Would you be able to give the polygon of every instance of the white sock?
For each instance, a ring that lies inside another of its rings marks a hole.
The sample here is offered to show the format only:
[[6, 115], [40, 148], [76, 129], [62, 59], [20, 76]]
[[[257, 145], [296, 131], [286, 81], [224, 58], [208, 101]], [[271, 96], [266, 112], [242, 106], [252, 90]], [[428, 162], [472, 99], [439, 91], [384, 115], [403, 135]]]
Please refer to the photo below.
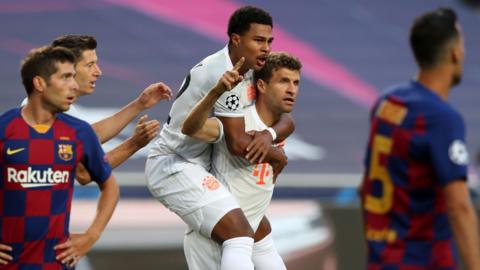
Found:
[[254, 270], [254, 266], [252, 260], [253, 238], [249, 237], [238, 237], [230, 239], [223, 242], [222, 247], [221, 270]]
[[287, 269], [281, 257], [275, 247], [273, 239], [270, 234], [261, 240], [255, 243], [254, 242], [252, 259], [254, 263], [255, 270], [285, 270]]

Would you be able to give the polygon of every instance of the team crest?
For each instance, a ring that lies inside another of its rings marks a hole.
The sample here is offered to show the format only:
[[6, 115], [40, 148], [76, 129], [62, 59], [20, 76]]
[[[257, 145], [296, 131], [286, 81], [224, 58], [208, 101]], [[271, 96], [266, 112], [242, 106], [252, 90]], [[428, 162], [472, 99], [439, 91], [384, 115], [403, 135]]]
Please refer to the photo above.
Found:
[[454, 140], [451, 144], [448, 151], [449, 153], [450, 160], [455, 164], [464, 166], [468, 165], [469, 161], [469, 157], [468, 152], [466, 146], [464, 142], [460, 140]]
[[235, 94], [232, 94], [226, 98], [226, 105], [228, 109], [233, 111], [237, 110], [240, 105], [240, 101], [239, 97]]
[[209, 190], [212, 191], [217, 189], [221, 186], [220, 185], [219, 181], [212, 176], [207, 176], [203, 179], [202, 183], [202, 187], [203, 186]]
[[59, 144], [58, 147], [58, 152], [59, 158], [65, 161], [69, 161], [72, 159], [73, 155], [73, 149], [72, 145], [68, 144]]

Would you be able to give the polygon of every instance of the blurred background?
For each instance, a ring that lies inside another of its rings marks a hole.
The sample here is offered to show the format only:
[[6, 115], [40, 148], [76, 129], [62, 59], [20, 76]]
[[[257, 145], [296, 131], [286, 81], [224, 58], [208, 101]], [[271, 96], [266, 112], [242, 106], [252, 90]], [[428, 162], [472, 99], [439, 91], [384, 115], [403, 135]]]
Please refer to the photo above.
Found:
[[[50, 43], [55, 37], [64, 34], [86, 34], [96, 36], [98, 43], [97, 53], [104, 76], [97, 82], [95, 95], [83, 97], [76, 103], [82, 118], [91, 122], [109, 116], [133, 99], [150, 83], [164, 81], [176, 92], [188, 70], [206, 56], [221, 49], [227, 41], [226, 27], [229, 15], [238, 7], [248, 4], [260, 6], [270, 12], [274, 19], [274, 35], [273, 50], [287, 51], [299, 57], [303, 63], [301, 90], [293, 114], [296, 120], [296, 132], [287, 142], [288, 166], [280, 177], [269, 212], [277, 244], [290, 269], [363, 269], [365, 261], [361, 222], [356, 190], [361, 178], [363, 157], [368, 130], [368, 114], [370, 105], [386, 87], [415, 77], [416, 67], [408, 43], [408, 30], [414, 18], [425, 11], [442, 6], [453, 7], [459, 16], [466, 39], [467, 56], [462, 84], [452, 91], [450, 101], [464, 116], [467, 127], [467, 140], [472, 161], [480, 147], [480, 109], [478, 105], [480, 81], [480, 1], [438, 0], [302, 0], [290, 1], [178, 0], [174, 1], [158, 0], [0, 0], [0, 113], [19, 105], [25, 96], [19, 74], [19, 63], [30, 49]], [[144, 184], [144, 165], [147, 152], [145, 148], [114, 172], [123, 188], [121, 202], [107, 230], [79, 269], [172, 269], [187, 269], [182, 251], [184, 227], [183, 222], [151, 198]], [[88, 225], [95, 210], [96, 186], [76, 188], [72, 217], [72, 231], [81, 230]], [[150, 117], [165, 122], [171, 102], [163, 102], [147, 112]], [[132, 134], [133, 124], [104, 147], [107, 151]], [[470, 180], [473, 190], [477, 187], [476, 169], [473, 161]]]

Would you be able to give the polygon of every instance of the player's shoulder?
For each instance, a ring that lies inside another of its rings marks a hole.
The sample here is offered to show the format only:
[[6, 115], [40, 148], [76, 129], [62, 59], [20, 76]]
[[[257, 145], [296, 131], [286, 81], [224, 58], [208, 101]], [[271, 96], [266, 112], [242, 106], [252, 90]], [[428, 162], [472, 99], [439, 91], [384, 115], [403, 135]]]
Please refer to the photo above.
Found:
[[205, 58], [191, 69], [191, 74], [195, 75], [195, 77], [200, 77], [204, 79], [208, 79], [211, 78], [217, 81], [221, 75], [229, 68], [228, 63], [229, 59], [228, 54], [228, 50], [229, 49], [225, 48], [221, 50], [214, 53], [210, 55]]
[[58, 113], [57, 116], [57, 120], [64, 122], [64, 123], [72, 128], [73, 128], [79, 132], [87, 132], [91, 130], [93, 130], [92, 129], [91, 125], [87, 122], [83, 120], [69, 114], [65, 113]]
[[13, 108], [5, 112], [0, 115], [0, 125], [4, 126], [7, 123], [13, 119], [21, 115], [20, 114], [21, 107], [16, 107], [18, 108]]

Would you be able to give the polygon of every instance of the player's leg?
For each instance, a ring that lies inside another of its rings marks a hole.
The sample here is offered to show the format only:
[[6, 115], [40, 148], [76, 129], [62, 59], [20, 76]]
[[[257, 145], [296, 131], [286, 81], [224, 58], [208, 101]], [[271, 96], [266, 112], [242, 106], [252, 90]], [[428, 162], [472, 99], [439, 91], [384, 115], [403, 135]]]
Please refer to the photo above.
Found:
[[184, 240], [184, 251], [189, 270], [220, 270], [221, 264], [221, 246], [215, 241], [200, 234], [199, 232], [192, 229], [188, 229], [185, 235]]
[[220, 265], [220, 270], [253, 270], [254, 266], [251, 258], [253, 246], [253, 231], [233, 196], [228, 196], [209, 203], [195, 211], [182, 217], [187, 224], [200, 224], [198, 231], [204, 236], [214, 239], [221, 244], [222, 253]]
[[268, 219], [264, 216], [255, 234], [255, 242], [253, 248], [253, 252], [252, 259], [255, 266], [255, 270], [285, 270], [287, 269], [285, 265], [274, 244], [273, 238], [271, 234], [271, 227]]
[[253, 250], [253, 232], [243, 212], [240, 208], [235, 208], [224, 215], [216, 224], [212, 231], [212, 238], [222, 244], [222, 258], [221, 262], [222, 270], [227, 269], [253, 269], [253, 263], [251, 259]]
[[226, 187], [223, 185], [201, 166], [183, 161], [175, 156], [162, 156], [147, 160], [146, 169], [147, 185], [152, 195], [168, 208], [179, 216], [191, 228], [199, 232], [206, 237], [212, 237], [222, 245], [222, 254], [221, 269], [237, 270], [254, 270], [251, 258], [253, 243], [253, 231], [236, 201]]

